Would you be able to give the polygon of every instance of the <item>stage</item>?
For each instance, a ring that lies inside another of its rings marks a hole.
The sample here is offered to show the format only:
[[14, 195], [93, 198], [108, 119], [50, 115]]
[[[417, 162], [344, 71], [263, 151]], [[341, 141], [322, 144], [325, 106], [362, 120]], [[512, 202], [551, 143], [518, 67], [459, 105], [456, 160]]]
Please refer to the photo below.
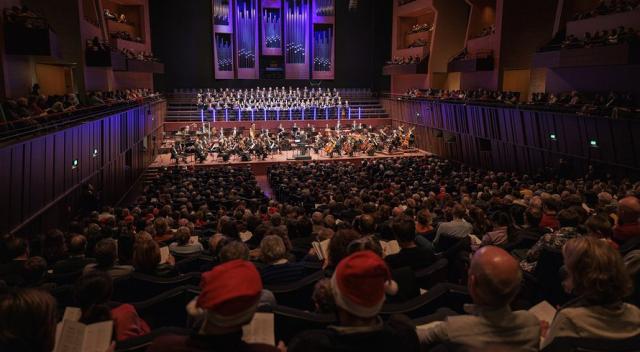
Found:
[[279, 163], [324, 162], [333, 162], [337, 161], [358, 162], [365, 160], [390, 158], [430, 156], [430, 153], [417, 149], [401, 151], [391, 154], [378, 152], [373, 157], [362, 153], [357, 154], [352, 157], [334, 155], [333, 159], [329, 157], [322, 151], [317, 154], [312, 151], [308, 154], [311, 158], [307, 160], [293, 159], [297, 152], [292, 150], [268, 156], [265, 160], [260, 160], [254, 159], [250, 161], [241, 161], [239, 157], [235, 155], [231, 157], [229, 161], [225, 162], [220, 158], [216, 158], [217, 154], [211, 153], [205, 161], [201, 163], [195, 161], [195, 157], [192, 155], [187, 158], [187, 163], [181, 162], [177, 165], [175, 160], [171, 160], [171, 153], [160, 154], [150, 166], [153, 168], [159, 168], [180, 166], [199, 167], [212, 167], [229, 165], [233, 166], [240, 165], [250, 166], [256, 175], [261, 175], [266, 174], [266, 169], [271, 165]]

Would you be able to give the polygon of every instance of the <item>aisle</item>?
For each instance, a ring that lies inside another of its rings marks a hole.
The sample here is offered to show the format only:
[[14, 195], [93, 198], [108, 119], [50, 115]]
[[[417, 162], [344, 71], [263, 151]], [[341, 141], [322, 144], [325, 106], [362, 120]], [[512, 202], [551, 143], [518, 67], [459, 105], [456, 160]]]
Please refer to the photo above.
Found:
[[258, 185], [266, 196], [269, 198], [275, 198], [275, 196], [272, 189], [269, 184], [268, 180], [267, 175], [256, 175], [255, 177]]

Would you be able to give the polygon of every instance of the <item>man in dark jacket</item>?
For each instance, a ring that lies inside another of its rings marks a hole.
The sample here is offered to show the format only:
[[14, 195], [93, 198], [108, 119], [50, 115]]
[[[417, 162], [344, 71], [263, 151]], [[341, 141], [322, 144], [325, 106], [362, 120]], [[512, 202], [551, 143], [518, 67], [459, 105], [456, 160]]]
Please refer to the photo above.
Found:
[[392, 351], [396, 352], [413, 351], [419, 351], [419, 344], [414, 326], [404, 317], [393, 317], [384, 323], [378, 315], [379, 311], [385, 299], [385, 293], [394, 294], [397, 290], [397, 284], [391, 280], [389, 269], [383, 260], [371, 251], [359, 251], [343, 259], [337, 267], [331, 280], [331, 290], [336, 304], [339, 323], [334, 326], [330, 326], [323, 330], [312, 330], [304, 332], [293, 338], [288, 347], [288, 352], [343, 351]]
[[87, 258], [85, 254], [87, 245], [87, 239], [82, 235], [74, 235], [69, 242], [69, 258], [56, 262], [53, 268], [54, 274], [65, 274], [81, 272], [86, 265], [96, 262], [94, 258]]

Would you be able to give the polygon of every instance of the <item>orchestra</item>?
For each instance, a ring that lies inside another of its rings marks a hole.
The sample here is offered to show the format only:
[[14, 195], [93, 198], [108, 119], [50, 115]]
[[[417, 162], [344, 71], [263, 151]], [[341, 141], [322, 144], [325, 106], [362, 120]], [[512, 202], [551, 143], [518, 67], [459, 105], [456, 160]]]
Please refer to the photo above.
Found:
[[339, 123], [333, 129], [328, 126], [322, 131], [310, 125], [300, 129], [295, 123], [290, 130], [286, 130], [281, 124], [274, 133], [266, 129], [257, 129], [255, 123], [250, 126], [248, 134], [236, 127], [229, 131], [222, 128], [218, 131], [215, 127], [208, 130], [197, 130], [188, 126], [175, 133], [174, 141], [171, 147], [171, 159], [177, 163], [186, 162], [188, 157], [193, 156], [193, 160], [202, 163], [212, 156], [216, 160], [220, 159], [224, 162], [234, 159], [243, 161], [264, 160], [271, 156], [296, 149], [302, 156], [311, 150], [316, 154], [331, 158], [335, 156], [344, 157], [351, 157], [364, 155], [373, 157], [377, 152], [392, 153], [397, 151], [412, 150], [415, 146], [415, 138], [412, 128], [405, 130], [404, 125], [394, 129], [388, 126], [378, 129], [355, 122], [348, 128], [342, 128]]

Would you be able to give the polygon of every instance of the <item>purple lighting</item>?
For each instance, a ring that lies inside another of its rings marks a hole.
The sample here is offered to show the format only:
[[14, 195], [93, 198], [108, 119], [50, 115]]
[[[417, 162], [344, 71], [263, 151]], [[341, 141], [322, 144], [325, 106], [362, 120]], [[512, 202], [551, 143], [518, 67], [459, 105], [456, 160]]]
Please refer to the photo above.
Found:
[[225, 122], [228, 122], [228, 109], [225, 109]]

